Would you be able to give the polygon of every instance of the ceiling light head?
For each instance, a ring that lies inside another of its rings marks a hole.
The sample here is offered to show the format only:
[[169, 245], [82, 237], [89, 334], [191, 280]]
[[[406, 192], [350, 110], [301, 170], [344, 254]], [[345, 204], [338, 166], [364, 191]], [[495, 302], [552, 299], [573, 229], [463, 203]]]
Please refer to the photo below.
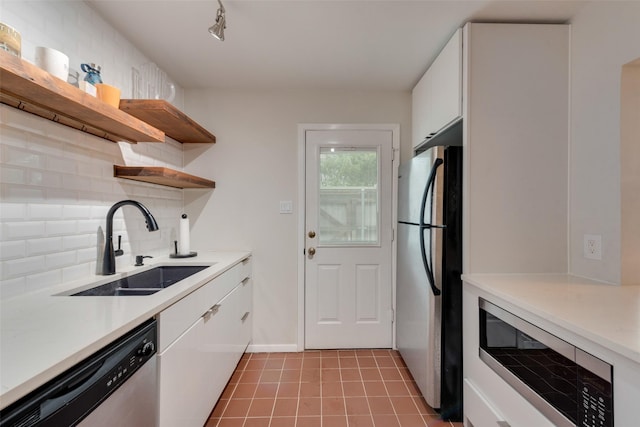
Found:
[[220, 41], [224, 41], [224, 30], [226, 27], [226, 22], [225, 11], [224, 7], [221, 2], [221, 0], [218, 0], [219, 6], [220, 6], [217, 11], [216, 20], [214, 24], [208, 30], [211, 35]]

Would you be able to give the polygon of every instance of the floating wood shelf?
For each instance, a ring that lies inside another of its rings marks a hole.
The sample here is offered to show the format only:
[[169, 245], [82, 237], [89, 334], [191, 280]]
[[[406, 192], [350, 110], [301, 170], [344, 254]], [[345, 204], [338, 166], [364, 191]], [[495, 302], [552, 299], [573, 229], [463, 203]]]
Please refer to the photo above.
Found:
[[0, 102], [28, 112], [111, 141], [144, 142], [164, 142], [165, 136], [162, 131], [86, 93], [66, 82], [53, 76], [45, 71], [0, 49]]
[[114, 165], [114, 177], [139, 181], [161, 185], [178, 188], [215, 188], [215, 182], [179, 171], [163, 167], [131, 166], [124, 166]]
[[124, 99], [119, 102], [121, 110], [164, 131], [166, 135], [182, 143], [216, 143], [216, 137], [170, 103], [164, 100], [132, 99]]

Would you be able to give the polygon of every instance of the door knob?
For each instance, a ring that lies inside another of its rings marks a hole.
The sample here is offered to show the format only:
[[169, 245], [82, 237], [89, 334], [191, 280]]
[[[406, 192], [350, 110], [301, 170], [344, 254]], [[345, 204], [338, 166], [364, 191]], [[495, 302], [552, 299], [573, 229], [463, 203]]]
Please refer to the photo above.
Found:
[[313, 231], [309, 231], [308, 233], [308, 237], [311, 238], [315, 238], [316, 234], [316, 232], [312, 230]]
[[311, 256], [314, 256], [316, 252], [316, 249], [314, 247], [310, 247], [308, 250], [308, 254]]

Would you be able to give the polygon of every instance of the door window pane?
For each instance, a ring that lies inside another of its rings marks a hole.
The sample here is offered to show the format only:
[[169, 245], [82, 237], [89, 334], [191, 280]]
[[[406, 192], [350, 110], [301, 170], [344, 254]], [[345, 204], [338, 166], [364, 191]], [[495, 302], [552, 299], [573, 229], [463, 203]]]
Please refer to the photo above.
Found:
[[333, 245], [343, 246], [352, 245], [378, 245], [379, 238], [379, 156], [376, 148], [330, 148], [320, 148], [319, 187], [319, 210], [318, 214], [319, 224], [319, 243], [326, 246]]

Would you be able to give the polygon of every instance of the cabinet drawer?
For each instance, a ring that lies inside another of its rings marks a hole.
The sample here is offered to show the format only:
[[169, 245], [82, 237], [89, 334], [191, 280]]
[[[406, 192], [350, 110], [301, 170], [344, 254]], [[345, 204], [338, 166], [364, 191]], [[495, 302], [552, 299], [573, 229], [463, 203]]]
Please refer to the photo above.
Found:
[[475, 386], [474, 384], [467, 379], [464, 379], [464, 415], [466, 420], [465, 427], [509, 427], [509, 424], [503, 419]]
[[158, 351], [162, 352], [166, 348], [195, 322], [209, 309], [237, 286], [240, 281], [243, 266], [242, 262], [220, 275], [160, 313], [158, 317], [159, 337], [158, 341], [159, 347]]

